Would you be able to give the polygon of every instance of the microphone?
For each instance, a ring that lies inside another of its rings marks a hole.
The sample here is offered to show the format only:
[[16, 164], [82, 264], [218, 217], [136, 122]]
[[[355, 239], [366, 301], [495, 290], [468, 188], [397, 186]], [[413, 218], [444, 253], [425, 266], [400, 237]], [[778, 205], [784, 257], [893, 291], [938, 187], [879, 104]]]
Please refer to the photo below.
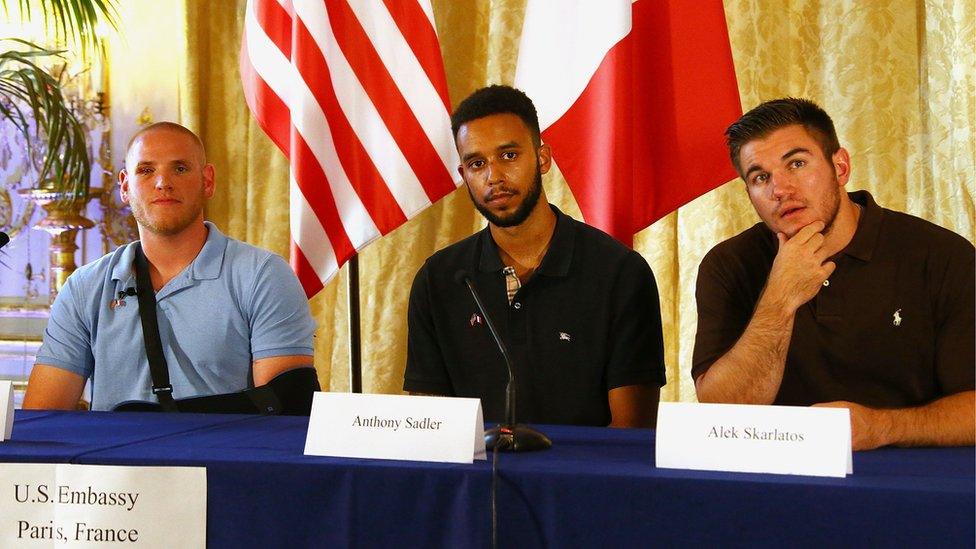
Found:
[[521, 452], [548, 449], [552, 444], [549, 438], [542, 433], [526, 425], [518, 424], [516, 420], [516, 387], [514, 370], [506, 346], [496, 330], [492, 321], [485, 308], [468, 271], [461, 269], [455, 273], [454, 278], [456, 282], [467, 287], [471, 294], [505, 362], [508, 372], [508, 382], [506, 388], [506, 409], [505, 422], [485, 432], [486, 449], [492, 450], [497, 449], [503, 451]]
[[[10, 241], [10, 237], [4, 232], [0, 231], [0, 251]], [[0, 259], [0, 265], [9, 269], [11, 269], [9, 265]], [[7, 255], [6, 252], [0, 252], [5, 256]]]

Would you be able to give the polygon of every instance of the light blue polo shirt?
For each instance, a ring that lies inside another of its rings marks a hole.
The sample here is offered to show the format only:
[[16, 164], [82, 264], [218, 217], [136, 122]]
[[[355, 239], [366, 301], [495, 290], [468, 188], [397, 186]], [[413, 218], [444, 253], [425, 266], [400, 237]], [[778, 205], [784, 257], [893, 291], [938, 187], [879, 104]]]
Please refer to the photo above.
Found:
[[[227, 237], [207, 221], [208, 237], [198, 256], [156, 294], [160, 336], [175, 399], [237, 391], [253, 386], [251, 367], [253, 360], [276, 356], [313, 354], [314, 325], [303, 289], [285, 261], [275, 254]], [[71, 275], [52, 306], [51, 315], [36, 362], [58, 367], [92, 379], [92, 410], [109, 410], [124, 400], [146, 400], [155, 402], [136, 296], [125, 296], [124, 305], [111, 307], [120, 292], [137, 286], [133, 267], [134, 242], [78, 269]]]

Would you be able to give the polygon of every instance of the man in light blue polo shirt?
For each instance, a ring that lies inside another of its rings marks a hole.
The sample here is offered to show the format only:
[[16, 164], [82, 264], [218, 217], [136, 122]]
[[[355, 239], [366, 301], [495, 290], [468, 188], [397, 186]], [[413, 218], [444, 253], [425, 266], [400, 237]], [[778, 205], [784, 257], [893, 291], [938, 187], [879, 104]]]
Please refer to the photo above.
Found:
[[[156, 295], [159, 333], [175, 399], [233, 392], [266, 383], [283, 371], [312, 364], [314, 326], [303, 289], [283, 258], [227, 237], [203, 218], [204, 203], [214, 194], [214, 167], [207, 163], [200, 138], [184, 127], [163, 121], [143, 129], [132, 138], [120, 178], [122, 200], [131, 206], [139, 231], [141, 245], [149, 262], [150, 280]], [[25, 397], [24, 408], [74, 409], [89, 377], [93, 380], [92, 410], [108, 410], [127, 400], [156, 401], [143, 337], [137, 298], [125, 291], [136, 286], [134, 242], [78, 269], [69, 279], [53, 304], [50, 318]]]

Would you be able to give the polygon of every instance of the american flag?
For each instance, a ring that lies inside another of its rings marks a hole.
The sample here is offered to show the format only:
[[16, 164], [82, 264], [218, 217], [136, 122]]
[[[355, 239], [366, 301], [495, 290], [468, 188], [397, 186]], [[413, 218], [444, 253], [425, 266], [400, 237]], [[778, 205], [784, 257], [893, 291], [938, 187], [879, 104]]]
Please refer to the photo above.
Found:
[[456, 171], [458, 161], [450, 127], [450, 104], [430, 0], [248, 0], [239, 62], [246, 100], [258, 123], [290, 161], [290, 201], [291, 263], [308, 296], [314, 295], [336, 274], [340, 266], [371, 241], [387, 234], [460, 185]]

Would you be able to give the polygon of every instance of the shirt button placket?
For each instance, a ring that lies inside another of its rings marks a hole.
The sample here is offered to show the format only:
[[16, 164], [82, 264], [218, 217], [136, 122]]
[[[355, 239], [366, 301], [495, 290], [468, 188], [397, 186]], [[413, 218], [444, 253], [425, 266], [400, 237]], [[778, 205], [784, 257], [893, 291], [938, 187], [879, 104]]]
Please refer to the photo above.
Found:
[[522, 301], [517, 299], [513, 301], [509, 310], [510, 326], [511, 333], [514, 345], [521, 345], [526, 342], [528, 337], [526, 319]]

